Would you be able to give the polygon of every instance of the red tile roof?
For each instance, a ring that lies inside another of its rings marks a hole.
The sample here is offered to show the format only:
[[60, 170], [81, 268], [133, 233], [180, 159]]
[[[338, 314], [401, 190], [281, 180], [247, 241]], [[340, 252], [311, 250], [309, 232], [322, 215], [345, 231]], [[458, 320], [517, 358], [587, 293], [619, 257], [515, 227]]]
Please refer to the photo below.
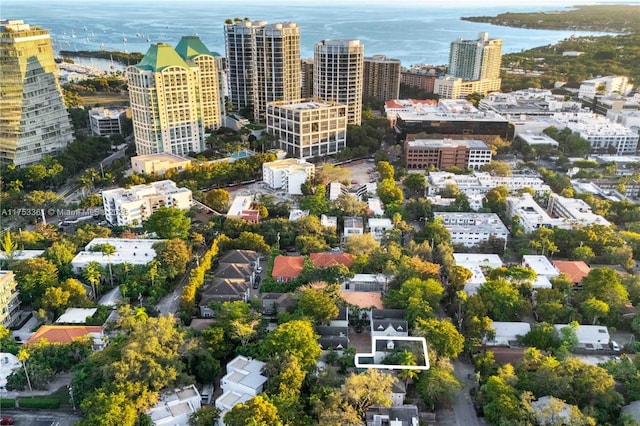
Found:
[[324, 268], [333, 266], [338, 265], [343, 265], [349, 267], [354, 263], [354, 259], [352, 255], [348, 253], [338, 253], [325, 252], [321, 253], [310, 253], [310, 259], [315, 266], [320, 268]]
[[403, 108], [403, 105], [394, 101], [395, 100], [389, 100], [385, 101], [386, 108]]
[[256, 223], [258, 223], [260, 218], [258, 210], [242, 210], [241, 213], [241, 219]]
[[103, 329], [102, 326], [73, 326], [43, 325], [28, 339], [27, 344], [37, 342], [42, 339], [46, 340], [50, 343], [68, 344], [91, 333], [102, 333]]
[[272, 271], [272, 277], [278, 279], [278, 278], [285, 279], [295, 279], [301, 274], [304, 264], [304, 256], [287, 256], [279, 255], [274, 260], [274, 265]]
[[591, 269], [585, 262], [581, 261], [554, 260], [553, 263], [560, 272], [565, 274], [569, 276], [572, 282], [577, 283], [581, 282], [583, 278], [587, 276]]

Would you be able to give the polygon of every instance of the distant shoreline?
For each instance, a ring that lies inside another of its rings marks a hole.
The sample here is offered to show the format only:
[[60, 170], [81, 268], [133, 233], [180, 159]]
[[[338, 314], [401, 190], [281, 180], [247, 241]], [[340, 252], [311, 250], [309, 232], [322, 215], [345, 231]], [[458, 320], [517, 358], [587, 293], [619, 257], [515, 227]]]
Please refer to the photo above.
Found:
[[569, 10], [521, 13], [506, 12], [493, 16], [482, 16], [460, 17], [461, 20], [516, 28], [550, 30], [591, 31], [624, 34], [640, 33], [640, 5], [590, 5], [588, 6], [575, 6]]
[[115, 51], [73, 51], [61, 50], [59, 53], [60, 57], [65, 58], [79, 57], [92, 58], [96, 58], [110, 60], [126, 65], [133, 65], [139, 63], [144, 54], [136, 52], [132, 53], [127, 53]]

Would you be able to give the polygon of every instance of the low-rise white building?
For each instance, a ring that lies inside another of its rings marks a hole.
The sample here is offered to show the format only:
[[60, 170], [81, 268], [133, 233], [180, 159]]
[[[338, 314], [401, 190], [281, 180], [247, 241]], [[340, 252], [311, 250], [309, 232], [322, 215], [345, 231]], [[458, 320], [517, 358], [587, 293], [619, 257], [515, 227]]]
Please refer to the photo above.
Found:
[[131, 158], [131, 163], [132, 169], [135, 173], [152, 175], [153, 173], [161, 176], [165, 174], [167, 170], [174, 169], [180, 171], [184, 170], [191, 164], [191, 160], [179, 156], [171, 153], [156, 153], [158, 154], [139, 155]]
[[436, 219], [441, 218], [443, 224], [451, 234], [451, 242], [454, 244], [460, 244], [469, 247], [477, 246], [478, 244], [494, 239], [503, 240], [505, 247], [508, 238], [509, 232], [496, 213], [470, 213], [448, 212], [433, 212]]
[[537, 195], [541, 195], [551, 192], [551, 188], [545, 184], [543, 180], [536, 176], [526, 175], [516, 175], [507, 177], [497, 176], [493, 176], [489, 173], [476, 171], [470, 175], [458, 175], [448, 172], [430, 172], [428, 178], [428, 194], [434, 196], [449, 186], [453, 186], [457, 187], [459, 191], [464, 193], [468, 196], [477, 195], [485, 195], [494, 188], [501, 186], [506, 187], [511, 193], [526, 188], [531, 188]]
[[276, 190], [283, 190], [289, 194], [294, 195], [302, 195], [301, 186], [304, 182], [313, 177], [315, 170], [315, 165], [306, 161], [307, 160], [290, 158], [290, 159], [277, 160], [263, 164], [263, 182], [270, 188]]
[[172, 393], [162, 395], [159, 402], [146, 413], [152, 420], [154, 426], [189, 426], [189, 417], [194, 413], [201, 408], [201, 396], [195, 385], [190, 385]]
[[607, 226], [611, 226], [611, 223], [603, 217], [592, 212], [591, 207], [584, 201], [580, 199], [563, 197], [557, 194], [551, 194], [549, 199], [548, 210], [551, 214], [569, 220], [572, 224], [581, 226], [597, 224]]
[[477, 293], [479, 287], [487, 281], [484, 273], [484, 269], [494, 269], [504, 266], [504, 264], [499, 256], [495, 254], [473, 253], [455, 253], [453, 254], [456, 266], [461, 266], [471, 271], [472, 275], [464, 286], [464, 291], [469, 295], [473, 295]]
[[379, 243], [383, 238], [386, 232], [394, 228], [393, 222], [388, 218], [368, 218], [368, 225], [369, 231]]
[[263, 392], [267, 377], [261, 374], [266, 364], [260, 361], [239, 355], [227, 364], [226, 371], [227, 373], [221, 380], [220, 384], [223, 394], [215, 400], [215, 407], [221, 411], [218, 424], [224, 426], [224, 417], [235, 405], [243, 403]]
[[[578, 340], [577, 349], [595, 350], [608, 350], [610, 347], [610, 336], [607, 327], [598, 325], [584, 325], [580, 324], [576, 331], [576, 336]], [[571, 326], [567, 324], [554, 324], [557, 333], [560, 334], [562, 328]]]
[[337, 217], [335, 216], [329, 216], [322, 214], [320, 218], [320, 222], [322, 226], [328, 227], [333, 229], [337, 229]]
[[521, 266], [534, 271], [539, 277], [542, 276], [546, 277], [547, 279], [551, 279], [555, 277], [560, 275], [560, 273], [553, 263], [545, 256], [537, 255], [523, 255], [521, 262]]
[[579, 114], [559, 113], [554, 115], [554, 119], [559, 123], [559, 128], [568, 128], [573, 132], [577, 133], [583, 138], [589, 141], [593, 150], [607, 152], [611, 150], [618, 155], [632, 155], [636, 152], [640, 136], [637, 131], [618, 123], [616, 123], [598, 114]]
[[527, 334], [531, 329], [530, 323], [524, 322], [506, 322], [492, 321], [491, 328], [495, 331], [495, 335], [492, 340], [486, 340], [482, 343], [487, 346], [504, 346], [509, 347], [516, 344], [519, 336], [521, 337]]
[[140, 226], [153, 213], [161, 207], [174, 207], [184, 210], [189, 209], [192, 205], [192, 192], [187, 188], [179, 188], [172, 180], [164, 180], [146, 184], [133, 186], [129, 189], [121, 188], [103, 191], [102, 195], [105, 218], [112, 226]]
[[362, 217], [344, 217], [344, 237], [347, 238], [352, 235], [360, 235], [364, 234], [364, 222]]
[[370, 215], [377, 216], [383, 216], [384, 214], [384, 210], [381, 199], [376, 197], [372, 197], [367, 200], [367, 207]]
[[89, 116], [90, 126], [92, 134], [99, 136], [108, 136], [116, 134], [122, 134], [126, 116], [126, 108], [111, 109], [105, 108], [92, 108], [89, 112]]
[[629, 83], [629, 78], [625, 76], [605, 76], [583, 81], [580, 86], [578, 94], [579, 99], [586, 98], [593, 98], [596, 94], [600, 94], [606, 96], [616, 93], [624, 95], [631, 91], [633, 89], [633, 85]]
[[535, 201], [529, 193], [524, 193], [517, 197], [512, 196], [507, 197], [507, 204], [506, 215], [511, 219], [517, 216], [521, 225], [526, 233], [530, 233], [535, 231], [540, 228], [551, 228], [555, 227], [563, 229], [571, 229], [573, 225], [571, 222], [560, 218], [552, 218], [545, 209], [544, 209]]
[[[74, 273], [78, 273], [83, 270], [91, 262], [96, 262], [105, 267], [109, 265], [122, 264], [127, 263], [133, 265], [146, 265], [157, 256], [153, 245], [164, 240], [152, 239], [135, 239], [113, 238], [95, 238], [86, 246], [84, 250], [78, 253], [71, 262]], [[96, 246], [98, 246], [108, 244], [115, 248], [115, 252], [108, 256], [99, 251], [91, 251]]]
[[229, 209], [226, 216], [229, 218], [234, 218], [238, 219], [242, 217], [242, 212], [250, 209], [253, 203], [254, 197], [253, 195], [237, 195], [233, 200]]

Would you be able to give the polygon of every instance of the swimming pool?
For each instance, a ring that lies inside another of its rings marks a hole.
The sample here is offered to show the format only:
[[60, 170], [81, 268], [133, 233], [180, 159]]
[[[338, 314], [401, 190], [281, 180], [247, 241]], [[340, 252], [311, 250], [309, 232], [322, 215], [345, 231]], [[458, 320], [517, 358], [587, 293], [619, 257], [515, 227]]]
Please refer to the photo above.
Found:
[[237, 152], [230, 155], [229, 158], [236, 159], [245, 158], [251, 155], [248, 152], [244, 151], [239, 151], [241, 152]]

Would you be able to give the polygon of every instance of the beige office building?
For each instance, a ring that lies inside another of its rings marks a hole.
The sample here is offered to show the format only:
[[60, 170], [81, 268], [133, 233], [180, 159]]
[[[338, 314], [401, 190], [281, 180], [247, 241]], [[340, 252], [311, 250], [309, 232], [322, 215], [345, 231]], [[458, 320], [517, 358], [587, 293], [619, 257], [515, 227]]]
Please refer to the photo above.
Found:
[[400, 60], [394, 59], [390, 59], [383, 55], [376, 55], [364, 58], [363, 98], [373, 98], [384, 101], [398, 98], [400, 86], [401, 64]]
[[336, 102], [347, 106], [347, 124], [361, 125], [364, 65], [364, 45], [358, 40], [323, 40], [315, 45], [314, 54], [314, 96], [326, 102]]
[[305, 159], [315, 157], [323, 157], [329, 155], [334, 155], [346, 147], [347, 106], [341, 104], [311, 100], [302, 100], [295, 102], [272, 102], [267, 105], [267, 131], [278, 138], [279, 147], [295, 158]]
[[38, 162], [46, 155], [58, 155], [73, 139], [73, 131], [67, 110], [65, 106], [58, 78], [49, 31], [25, 23], [21, 20], [12, 20], [0, 19], [0, 163], [21, 166]]

